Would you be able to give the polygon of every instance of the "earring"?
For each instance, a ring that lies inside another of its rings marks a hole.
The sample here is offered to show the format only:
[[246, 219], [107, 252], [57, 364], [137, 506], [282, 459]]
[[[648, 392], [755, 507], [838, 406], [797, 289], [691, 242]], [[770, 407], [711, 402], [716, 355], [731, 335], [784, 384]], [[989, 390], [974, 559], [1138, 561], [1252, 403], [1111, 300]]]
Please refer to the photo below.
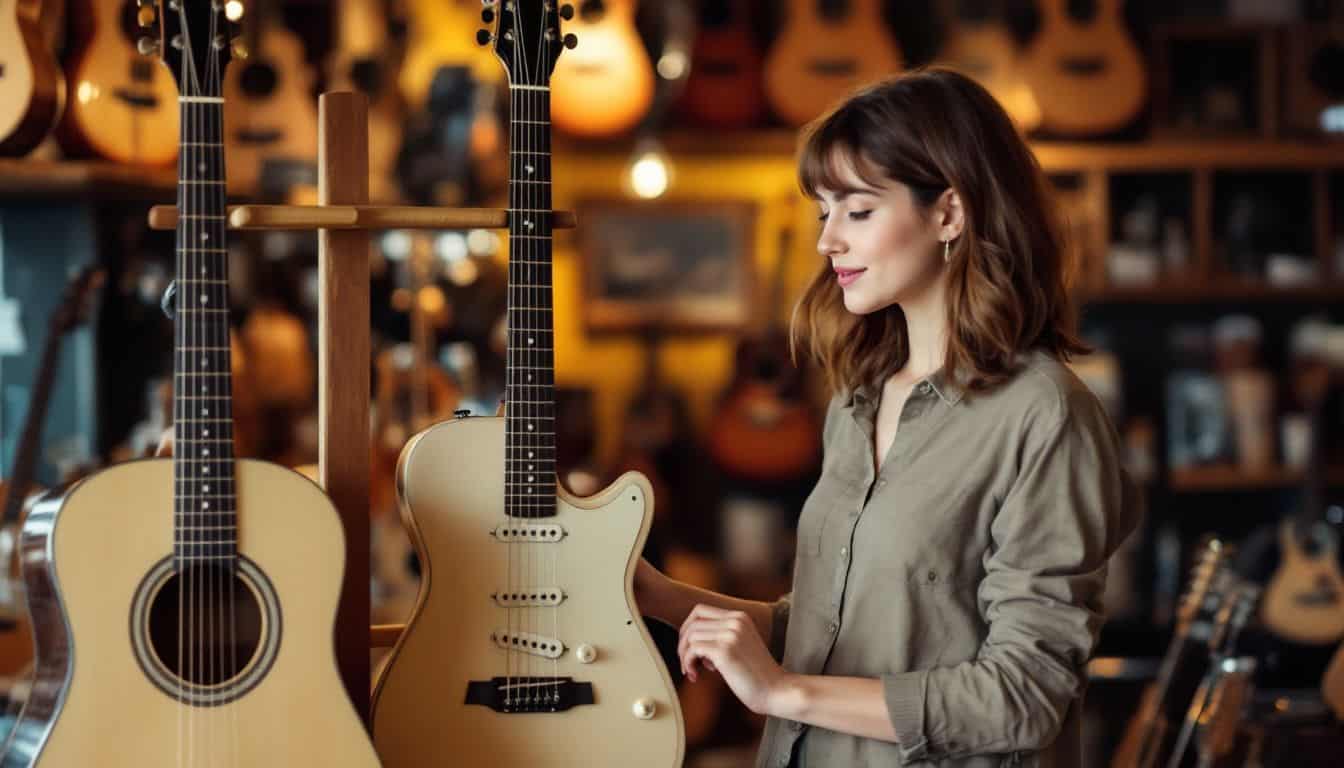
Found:
[[950, 263], [950, 239], [943, 241], [944, 246], [944, 250], [943, 254], [945, 263]]

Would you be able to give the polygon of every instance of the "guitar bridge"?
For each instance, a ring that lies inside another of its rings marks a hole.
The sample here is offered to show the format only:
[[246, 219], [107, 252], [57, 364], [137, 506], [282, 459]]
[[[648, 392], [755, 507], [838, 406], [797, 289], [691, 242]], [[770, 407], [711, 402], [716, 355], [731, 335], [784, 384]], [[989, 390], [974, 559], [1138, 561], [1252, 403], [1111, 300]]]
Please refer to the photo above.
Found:
[[487, 681], [472, 681], [468, 683], [465, 700], [465, 704], [484, 706], [503, 714], [550, 713], [566, 711], [576, 706], [595, 704], [591, 683], [576, 682], [568, 677], [495, 677]]

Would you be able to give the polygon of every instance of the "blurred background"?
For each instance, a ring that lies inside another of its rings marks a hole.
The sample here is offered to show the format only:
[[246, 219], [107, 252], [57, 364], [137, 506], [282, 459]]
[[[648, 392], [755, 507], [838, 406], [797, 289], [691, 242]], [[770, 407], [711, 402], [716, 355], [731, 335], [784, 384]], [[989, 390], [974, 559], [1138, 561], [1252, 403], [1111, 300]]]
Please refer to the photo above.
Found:
[[[1007, 107], [1050, 177], [1067, 227], [1082, 329], [1099, 351], [1075, 366], [1109, 409], [1148, 504], [1144, 525], [1112, 562], [1103, 634], [1088, 676], [1089, 753], [1098, 764], [1114, 756], [1144, 692], [1206, 679], [1227, 699], [1192, 726], [1220, 765], [1335, 765], [1344, 698], [1327, 673], [1344, 632], [1344, 590], [1337, 545], [1344, 514], [1344, 407], [1336, 393], [1344, 368], [1344, 9], [1341, 0], [856, 0], [580, 1], [565, 29], [579, 37], [553, 77], [554, 208], [577, 211], [579, 228], [557, 234], [553, 264], [560, 480], [585, 496], [630, 468], [648, 473], [656, 488], [656, 519], [645, 555], [679, 580], [768, 601], [788, 590], [796, 516], [819, 471], [819, 426], [827, 396], [816, 370], [791, 365], [784, 333], [793, 303], [818, 269], [816, 208], [798, 194], [794, 163], [797, 130], [859, 83], [929, 63], [948, 64], [976, 77]], [[47, 487], [110, 463], [148, 454], [171, 417], [172, 326], [159, 301], [173, 274], [173, 233], [147, 229], [147, 207], [175, 199], [177, 110], [168, 72], [136, 49], [145, 10], [132, 0], [19, 0], [0, 7], [0, 97], [0, 473], [13, 471], [33, 402], [50, 399], [28, 453]], [[475, 43], [483, 6], [472, 0], [230, 0], [226, 8], [242, 29], [225, 83], [228, 182], [231, 202], [315, 202], [318, 93], [357, 88], [370, 96], [370, 191], [373, 202], [506, 207], [508, 92], [493, 52]], [[408, 437], [459, 410], [493, 414], [503, 391], [507, 246], [498, 232], [392, 232], [376, 237], [372, 262], [374, 356], [371, 361], [375, 622], [399, 622], [414, 603], [417, 569], [396, 517], [392, 470]], [[316, 461], [316, 234], [237, 232], [230, 237], [237, 453], [295, 465]], [[747, 765], [761, 725], [711, 676], [681, 687], [691, 765]], [[1262, 610], [1238, 620], [1216, 577], [1234, 562], [1242, 581], [1266, 586]], [[70, 276], [91, 263], [106, 271], [85, 322], [70, 321]], [[1160, 672], [1170, 645], [1199, 657]], [[1211, 653], [1207, 634], [1239, 637]], [[1190, 696], [1170, 708], [1178, 725]]]

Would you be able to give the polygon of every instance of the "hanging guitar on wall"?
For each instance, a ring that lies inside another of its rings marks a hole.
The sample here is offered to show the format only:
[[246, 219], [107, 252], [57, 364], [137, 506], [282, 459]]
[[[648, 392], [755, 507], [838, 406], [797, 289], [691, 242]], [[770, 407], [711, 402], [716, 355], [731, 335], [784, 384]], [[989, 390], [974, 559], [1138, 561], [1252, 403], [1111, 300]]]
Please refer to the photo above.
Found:
[[653, 66], [635, 27], [637, 0], [579, 0], [577, 17], [568, 25], [584, 42], [558, 61], [553, 75], [551, 117], [557, 130], [582, 138], [605, 138], [626, 134], [637, 126], [653, 104], [655, 85]]
[[43, 0], [0, 0], [0, 156], [23, 156], [43, 141], [53, 129], [63, 109], [66, 95], [64, 78], [57, 61], [44, 39], [40, 25]]

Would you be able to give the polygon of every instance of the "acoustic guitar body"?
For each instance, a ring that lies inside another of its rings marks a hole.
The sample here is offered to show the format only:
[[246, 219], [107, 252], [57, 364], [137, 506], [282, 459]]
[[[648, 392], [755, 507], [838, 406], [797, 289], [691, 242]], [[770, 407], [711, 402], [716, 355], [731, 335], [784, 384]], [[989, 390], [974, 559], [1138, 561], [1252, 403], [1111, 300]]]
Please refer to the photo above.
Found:
[[1042, 15], [1042, 28], [1024, 56], [1024, 72], [1039, 106], [1042, 127], [1056, 133], [1076, 135], [1102, 134], [1120, 129], [1132, 120], [1144, 106], [1147, 93], [1146, 70], [1137, 50], [1124, 29], [1120, 0], [1093, 0], [1082, 4], [1094, 11], [1087, 21], [1079, 21], [1069, 11], [1077, 0], [1045, 0], [1038, 4]]
[[1031, 86], [1022, 74], [1017, 47], [1004, 23], [988, 18], [971, 21], [953, 19], [951, 35], [937, 56], [938, 62], [974, 79], [992, 94], [1023, 132], [1034, 130], [1041, 123], [1041, 111]]
[[1279, 531], [1282, 562], [1269, 582], [1261, 607], [1261, 619], [1272, 632], [1293, 641], [1306, 644], [1322, 644], [1337, 643], [1344, 635], [1344, 579], [1338, 563], [1338, 541], [1328, 523], [1321, 522], [1306, 530], [1304, 537], [1295, 532], [1295, 522], [1290, 518], [1282, 523]]
[[0, 0], [0, 156], [20, 156], [26, 154], [42, 142], [53, 129], [64, 105], [65, 93], [64, 78], [55, 57], [46, 46], [39, 25], [41, 0]]
[[652, 106], [655, 88], [655, 79], [651, 62], [635, 27], [636, 0], [606, 0], [599, 15], [587, 11], [588, 2], [577, 3], [575, 19], [565, 23], [565, 32], [577, 34], [578, 46], [561, 56], [551, 77], [551, 119], [556, 129], [582, 138], [601, 138], [622, 135], [634, 129]]
[[702, 12], [701, 27], [695, 38], [691, 72], [681, 99], [681, 110], [696, 124], [717, 128], [738, 129], [751, 127], [759, 123], [764, 113], [765, 107], [762, 83], [762, 59], [751, 31], [746, 5], [740, 0], [724, 0], [716, 3], [706, 3]]
[[153, 166], [169, 165], [177, 157], [179, 136], [178, 91], [169, 72], [153, 57], [142, 55], [134, 47], [139, 30], [135, 17], [138, 6], [134, 0], [74, 0], [69, 14], [79, 28], [79, 41], [66, 69], [70, 98], [59, 132], [63, 147], [70, 153], [97, 156], [120, 163]]
[[268, 160], [316, 162], [318, 153], [316, 104], [312, 91], [314, 76], [306, 61], [302, 41], [277, 20], [265, 23], [256, 36], [258, 49], [245, 61], [236, 62], [225, 72], [224, 93], [229, 107], [225, 112], [225, 133], [228, 156], [227, 181], [230, 192], [243, 193], [256, 188]]
[[[337, 672], [333, 633], [344, 563], [344, 533], [334, 507], [316, 484], [285, 468], [251, 459], [235, 462], [239, 554], [231, 601], [221, 599], [229, 582], [218, 566], [196, 565], [186, 590], [174, 564], [174, 467], [170, 458], [129, 462], [97, 473], [33, 508], [23, 532], [24, 571], [38, 644], [36, 681], [2, 765], [136, 767], [196, 765], [377, 767], [377, 759]], [[213, 651], [190, 654], [183, 675], [177, 675], [179, 597], [185, 597], [188, 615], [204, 622]]]
[[886, 31], [878, 0], [790, 0], [788, 18], [779, 38], [767, 55], [765, 66], [765, 91], [767, 100], [778, 116], [791, 125], [800, 126], [819, 116], [856, 88], [900, 72], [904, 58], [896, 42]]
[[479, 45], [476, 39], [477, 30], [481, 27], [480, 19], [481, 3], [476, 0], [409, 0], [411, 18], [408, 47], [398, 75], [398, 86], [408, 110], [413, 111], [423, 108], [430, 92], [430, 88], [439, 69], [446, 66], [468, 66], [475, 81], [496, 84], [503, 80], [499, 63], [489, 50]]
[[[375, 686], [372, 717], [375, 746], [386, 768], [423, 767], [425, 755], [450, 755], [460, 765], [543, 766], [680, 766], [684, 747], [682, 717], [675, 691], [634, 603], [631, 580], [651, 522], [653, 498], [648, 482], [638, 473], [627, 473], [592, 498], [574, 498], [557, 485], [556, 516], [528, 520], [505, 517], [504, 505], [505, 417], [473, 417], [444, 422], [416, 436], [403, 450], [397, 475], [402, 520], [420, 559], [422, 575], [415, 611]], [[503, 651], [509, 632], [548, 639], [527, 641], [560, 648], [551, 654]], [[518, 695], [517, 708], [540, 710], [504, 713], [482, 703], [491, 693]], [[555, 607], [505, 608], [508, 598], [559, 600]], [[502, 538], [510, 528], [524, 530], [527, 543], [509, 543]], [[562, 697], [561, 711], [550, 712], [552, 694]], [[556, 680], [587, 686], [586, 694]]]

